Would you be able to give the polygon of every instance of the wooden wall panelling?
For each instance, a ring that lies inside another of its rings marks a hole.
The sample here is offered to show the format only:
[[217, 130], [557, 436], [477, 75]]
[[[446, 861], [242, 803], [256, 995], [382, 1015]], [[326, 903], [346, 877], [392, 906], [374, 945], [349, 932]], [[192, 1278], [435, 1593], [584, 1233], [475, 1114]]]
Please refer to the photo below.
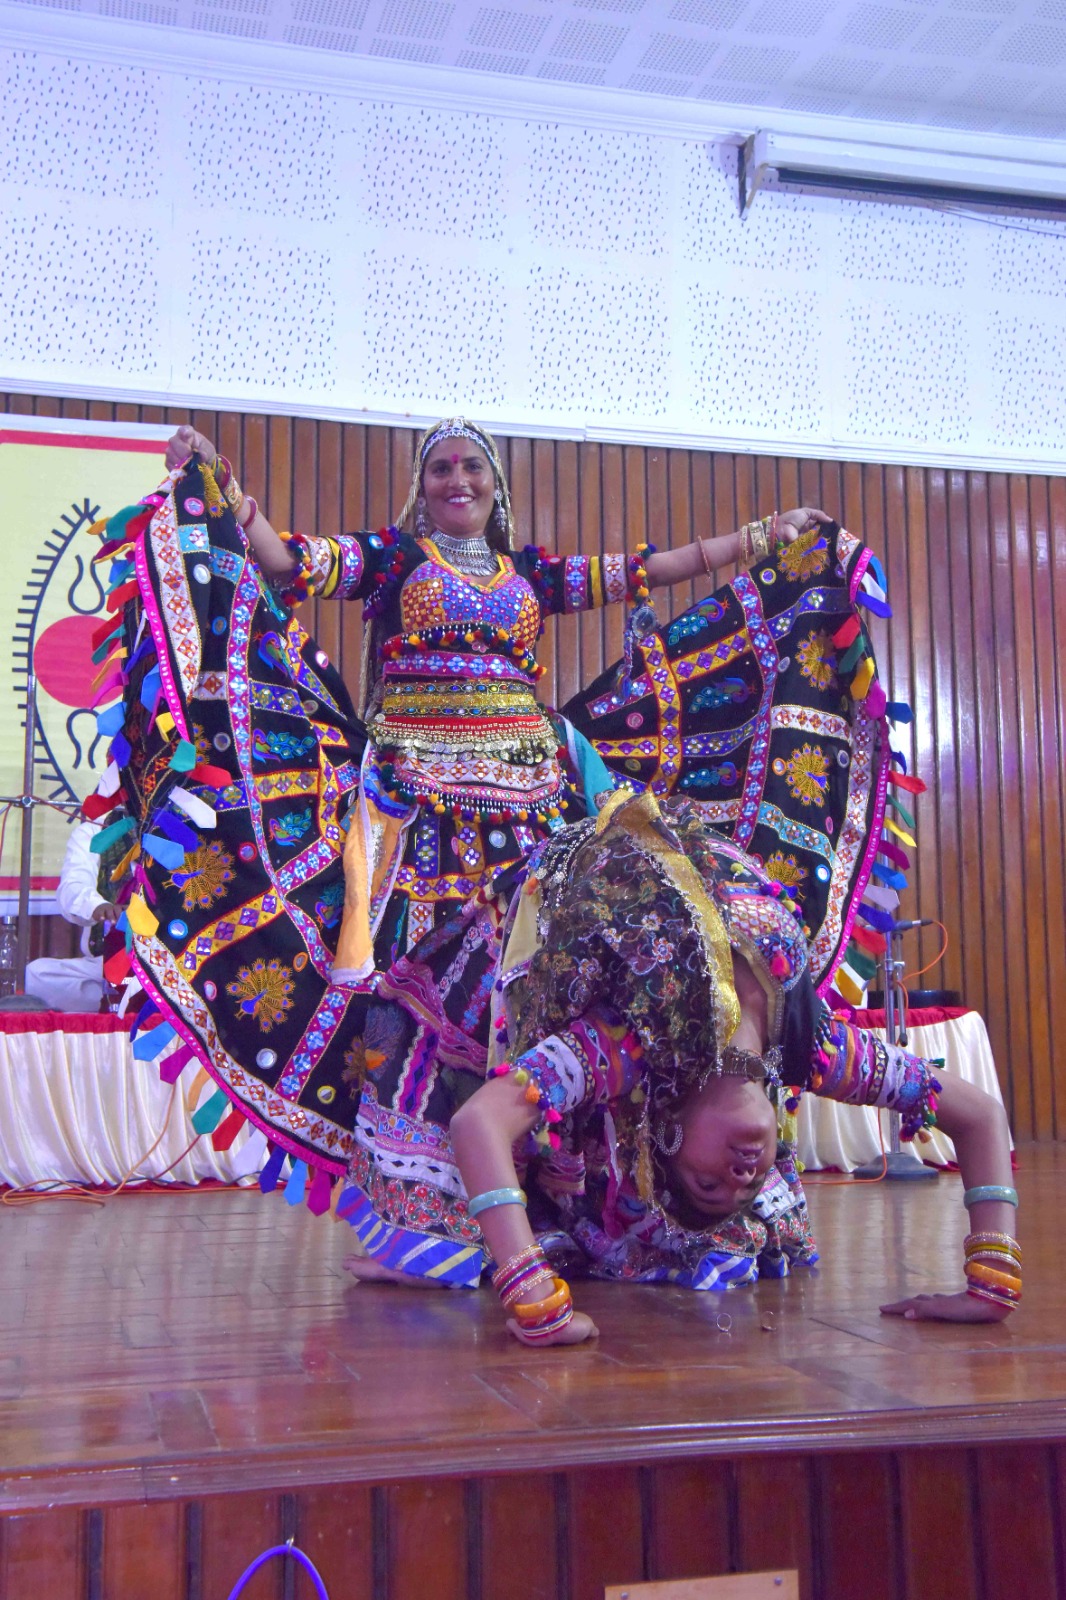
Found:
[[485, 1479], [480, 1485], [480, 1600], [561, 1600], [562, 1591], [558, 1560], [557, 1515], [557, 1489], [562, 1481], [548, 1473]]
[[[279, 1495], [260, 1493], [245, 1493], [207, 1498], [198, 1509], [199, 1549], [190, 1549], [190, 1560], [199, 1572], [198, 1593], [194, 1582], [189, 1600], [211, 1600], [228, 1595], [249, 1564], [267, 1549], [283, 1541], [289, 1531], [283, 1528]], [[280, 1586], [278, 1566], [273, 1562], [262, 1567], [247, 1584], [241, 1600], [278, 1600]]]
[[[296, 1498], [296, 1543], [315, 1564], [330, 1595], [340, 1600], [375, 1600], [373, 1580], [374, 1565], [373, 1546], [372, 1491], [367, 1485], [353, 1484], [305, 1491]], [[301, 1568], [294, 1573], [293, 1600], [314, 1600], [315, 1590], [310, 1576]], [[127, 1600], [118, 1595], [105, 1600]], [[204, 1600], [214, 1600], [205, 1594]]]
[[1054, 1034], [1052, 1018], [1062, 995], [1055, 993], [1062, 981], [1064, 953], [1062, 883], [1063, 838], [1053, 802], [1054, 787], [1064, 770], [1057, 742], [1054, 659], [1055, 655], [1054, 592], [1051, 579], [1048, 480], [1015, 480], [1027, 494], [1027, 581], [1022, 591], [1022, 610], [1029, 609], [1033, 659], [1030, 677], [1034, 737], [1026, 768], [1025, 790], [1027, 855], [1026, 878], [1033, 890], [1027, 896], [1028, 957], [1031, 999], [1033, 1003], [1032, 1038], [1035, 1119], [1037, 1127], [1054, 1127], [1055, 1113], [1052, 1062]]
[[87, 1586], [87, 1514], [76, 1510], [56, 1510], [0, 1518], [0, 1600], [81, 1600]]
[[1020, 1596], [1053, 1596], [1060, 1593], [1057, 1548], [1061, 1536], [1057, 1521], [1059, 1512], [1051, 1449], [1028, 1445], [987, 1446], [976, 1453], [978, 1492], [976, 1531], [982, 1600], [1016, 1600]]
[[387, 1489], [388, 1600], [463, 1600], [467, 1597], [467, 1524], [463, 1480], [441, 1479], [390, 1485]]
[[932, 1449], [899, 1453], [901, 1523], [899, 1527], [906, 1600], [978, 1600], [979, 1595], [972, 1484], [975, 1467], [971, 1454], [961, 1449]]
[[820, 1513], [816, 1536], [819, 1555], [818, 1591], [833, 1600], [903, 1600], [895, 1460], [889, 1453], [863, 1452], [831, 1455], [815, 1459]]
[[1012, 1085], [1007, 1076], [1010, 1038], [1006, 967], [1002, 951], [1002, 909], [1004, 902], [1002, 839], [1003, 821], [998, 702], [999, 648], [995, 593], [990, 580], [993, 566], [991, 512], [988, 478], [983, 474], [968, 474], [966, 536], [970, 565], [973, 631], [971, 647], [974, 673], [974, 723], [977, 747], [977, 792], [967, 796], [967, 804], [978, 807], [965, 832], [973, 845], [975, 898], [967, 906], [967, 919], [974, 922], [974, 937], [966, 950], [978, 945], [981, 960], [966, 967], [964, 975], [964, 1001], [982, 1005], [994, 1056], [1004, 1077], [1008, 1108], [1018, 1132]]
[[631, 1466], [589, 1466], [567, 1474], [569, 1587], [565, 1600], [601, 1600], [605, 1584], [639, 1582], [646, 1576], [644, 1565], [643, 1511], [638, 1470]]
[[731, 1571], [736, 1507], [736, 1479], [732, 1462], [716, 1458], [702, 1461], [662, 1463], [646, 1470], [651, 1504], [646, 1562], [648, 1579], [655, 1581], [715, 1576]]
[[1054, 1074], [1055, 1063], [1054, 1042], [1066, 1036], [1066, 942], [1055, 930], [1066, 927], [1066, 698], [1066, 481], [1057, 478], [1046, 483], [1048, 512], [1048, 556], [1046, 580], [1050, 599], [1050, 644], [1041, 653], [1039, 679], [1041, 697], [1048, 701], [1044, 723], [1049, 729], [1043, 772], [1045, 855], [1049, 895], [1047, 929], [1049, 952], [1049, 992], [1052, 1048], [1054, 1136], [1061, 1136], [1066, 1097]]
[[742, 1457], [736, 1464], [737, 1494], [733, 1570], [752, 1571], [795, 1568], [800, 1574], [800, 1600], [823, 1600], [822, 1592], [816, 1585], [812, 1531], [815, 1510], [812, 1459], [798, 1456], [750, 1456]]
[[990, 576], [993, 585], [997, 666], [996, 681], [998, 714], [1001, 845], [1003, 861], [1002, 912], [1005, 930], [1012, 930], [1003, 945], [1006, 973], [1006, 1010], [1011, 1061], [1011, 1109], [1015, 1125], [1025, 1138], [1034, 1126], [1025, 930], [1024, 848], [1022, 836], [1022, 767], [1026, 752], [1020, 736], [1019, 672], [1024, 670], [1024, 657], [1018, 657], [1014, 601], [1015, 573], [1010, 504], [1010, 479], [994, 473], [989, 480], [993, 565]]
[[[188, 1600], [185, 1506], [176, 1502], [153, 1503], [108, 1507], [104, 1515], [102, 1600]], [[76, 1600], [73, 1590], [69, 1600]]]

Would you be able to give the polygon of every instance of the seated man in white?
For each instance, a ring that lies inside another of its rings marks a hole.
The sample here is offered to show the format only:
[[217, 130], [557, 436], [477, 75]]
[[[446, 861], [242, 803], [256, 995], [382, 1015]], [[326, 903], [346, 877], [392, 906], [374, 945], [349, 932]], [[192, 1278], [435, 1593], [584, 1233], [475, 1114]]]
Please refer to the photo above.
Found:
[[87, 954], [89, 930], [95, 922], [117, 920], [120, 911], [97, 892], [101, 856], [91, 853], [91, 842], [101, 827], [96, 822], [82, 821], [73, 828], [64, 855], [56, 897], [56, 907], [66, 920], [82, 928], [82, 956], [62, 959], [46, 957], [30, 962], [25, 970], [25, 993], [40, 999], [47, 1009], [68, 1012], [98, 1012], [103, 991], [102, 957]]

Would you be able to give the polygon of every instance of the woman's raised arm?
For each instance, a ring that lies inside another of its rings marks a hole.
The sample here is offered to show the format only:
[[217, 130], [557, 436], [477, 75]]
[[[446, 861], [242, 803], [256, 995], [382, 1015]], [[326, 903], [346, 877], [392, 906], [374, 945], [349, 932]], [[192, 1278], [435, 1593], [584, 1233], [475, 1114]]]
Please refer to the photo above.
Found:
[[[248, 539], [263, 575], [271, 582], [290, 577], [296, 569], [296, 563], [291, 552], [252, 498], [242, 494], [240, 505], [234, 514]], [[183, 426], [169, 439], [166, 450], [167, 470], [172, 471], [195, 453], [211, 468], [218, 458], [213, 442], [190, 426]]]
[[[651, 588], [662, 587], [708, 575], [717, 568], [737, 563], [746, 566], [770, 553], [769, 541], [764, 553], [752, 547], [750, 537], [744, 530], [697, 540], [674, 550], [658, 551], [648, 557], [645, 564]], [[812, 526], [833, 520], [824, 512], [815, 508], [800, 507], [778, 515], [773, 520], [772, 534], [779, 542], [790, 543]]]

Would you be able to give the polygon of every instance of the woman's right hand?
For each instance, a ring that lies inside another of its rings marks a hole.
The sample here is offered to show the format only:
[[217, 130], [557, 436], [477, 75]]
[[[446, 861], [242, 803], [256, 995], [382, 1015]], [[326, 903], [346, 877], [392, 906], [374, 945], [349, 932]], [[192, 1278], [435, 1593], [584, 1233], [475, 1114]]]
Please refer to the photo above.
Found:
[[193, 453], [197, 453], [209, 467], [218, 455], [213, 443], [191, 426], [186, 425], [179, 428], [167, 443], [165, 456], [167, 470], [172, 471], [190, 457]]
[[507, 1326], [509, 1332], [523, 1345], [541, 1348], [556, 1345], [575, 1345], [598, 1336], [599, 1330], [586, 1314], [576, 1311], [570, 1321], [562, 1328], [548, 1337], [538, 1339], [527, 1336], [516, 1319], [508, 1319]]

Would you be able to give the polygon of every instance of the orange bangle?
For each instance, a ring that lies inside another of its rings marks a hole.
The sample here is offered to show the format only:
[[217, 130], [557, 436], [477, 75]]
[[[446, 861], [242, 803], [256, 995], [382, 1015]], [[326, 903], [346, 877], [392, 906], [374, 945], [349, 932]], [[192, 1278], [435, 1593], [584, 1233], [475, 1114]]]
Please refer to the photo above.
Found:
[[1007, 1289], [1016, 1292], [1020, 1292], [1022, 1283], [1021, 1276], [1008, 1274], [979, 1262], [966, 1263], [966, 1277], [975, 1279], [980, 1283], [990, 1287]]
[[520, 1322], [541, 1320], [561, 1309], [570, 1295], [570, 1290], [566, 1281], [558, 1277], [553, 1277], [552, 1281], [555, 1286], [555, 1292], [538, 1302], [515, 1303], [509, 1308]]

